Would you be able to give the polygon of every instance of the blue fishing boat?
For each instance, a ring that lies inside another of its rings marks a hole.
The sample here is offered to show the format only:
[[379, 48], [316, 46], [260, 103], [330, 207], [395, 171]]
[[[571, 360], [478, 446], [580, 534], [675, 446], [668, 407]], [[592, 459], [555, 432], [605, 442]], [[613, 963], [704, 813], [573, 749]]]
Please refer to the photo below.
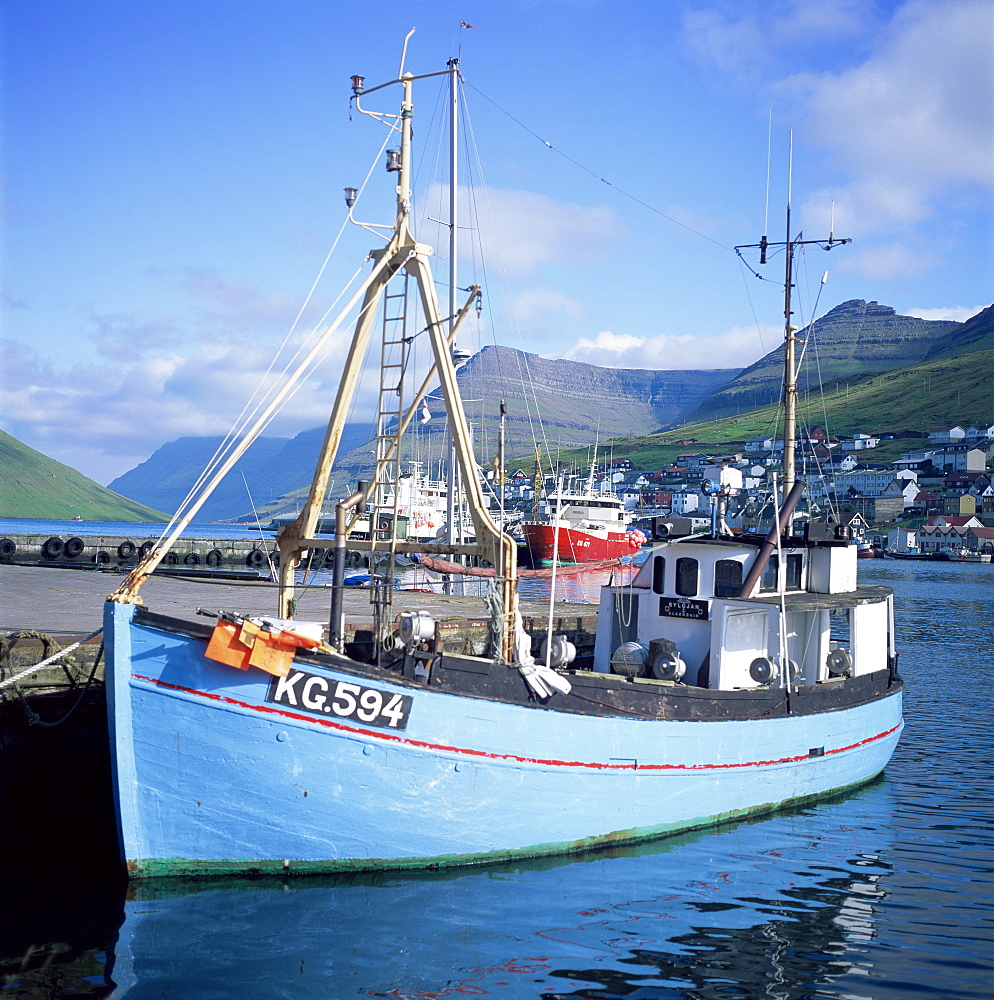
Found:
[[[401, 143], [386, 156], [397, 199], [393, 224], [372, 229], [383, 237], [366, 275], [339, 314], [206, 480], [206, 488], [108, 599], [105, 622], [110, 729], [121, 856], [131, 877], [431, 868], [564, 853], [710, 826], [826, 796], [867, 782], [886, 767], [902, 730], [902, 698], [889, 589], [856, 584], [856, 550], [843, 530], [811, 523], [796, 531], [792, 514], [802, 486], [787, 475], [778, 518], [766, 537], [731, 536], [721, 515], [727, 485], [716, 483], [712, 536], [668, 539], [654, 548], [631, 583], [603, 588], [593, 654], [577, 658], [573, 635], [526, 633], [517, 602], [517, 544], [492, 517], [482, 495], [454, 362], [459, 325], [477, 301], [478, 287], [442, 316], [430, 268], [431, 249], [412, 234], [410, 171], [414, 76], [402, 70], [395, 80], [367, 90], [361, 77], [353, 77], [353, 107], [396, 130]], [[296, 521], [279, 531], [279, 600], [272, 617], [250, 618], [231, 607], [212, 621], [144, 605], [140, 588], [214, 488], [325, 349], [328, 337], [354, 317], [354, 332], [308, 499]], [[475, 534], [427, 543], [376, 530], [357, 540], [351, 533], [382, 484], [397, 481], [403, 432], [419, 415], [432, 383], [439, 383]], [[415, 552], [492, 566], [489, 645], [479, 656], [446, 648], [438, 624], [412, 594], [372, 583], [370, 641], [348, 641], [343, 615], [346, 551], [366, 551], [392, 580], [392, 559]], [[394, 281], [413, 286], [432, 350], [432, 369], [405, 395], [396, 385], [410, 343], [387, 318], [380, 325], [381, 376], [374, 475], [336, 505], [334, 534], [317, 531], [331, 472], [380, 304], [392, 305]], [[334, 554], [329, 623], [296, 622], [294, 570], [305, 552], [325, 548]], [[401, 90], [400, 108], [389, 113], [366, 107], [393, 87]], [[794, 389], [789, 301], [786, 338], [788, 396]], [[458, 93], [459, 65], [453, 59], [443, 73]], [[345, 189], [351, 219], [358, 192]], [[787, 258], [794, 251], [788, 212]]]

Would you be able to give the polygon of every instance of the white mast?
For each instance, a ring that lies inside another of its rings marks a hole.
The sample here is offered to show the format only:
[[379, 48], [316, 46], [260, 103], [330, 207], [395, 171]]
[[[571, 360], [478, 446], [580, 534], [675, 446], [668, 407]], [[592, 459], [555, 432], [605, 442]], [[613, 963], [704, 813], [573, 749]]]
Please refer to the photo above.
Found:
[[[459, 59], [453, 58], [447, 62], [450, 72], [449, 108], [450, 112], [449, 189], [449, 298], [449, 330], [451, 339], [456, 313], [457, 270], [458, 178], [458, 73]], [[448, 430], [448, 486], [446, 506], [446, 538], [450, 543], [463, 541], [462, 510], [458, 499], [461, 495], [454, 440], [451, 425]], [[452, 593], [451, 581], [446, 580], [443, 589], [445, 593]], [[454, 340], [452, 344], [453, 360], [457, 356]], [[460, 590], [464, 583], [460, 577]]]

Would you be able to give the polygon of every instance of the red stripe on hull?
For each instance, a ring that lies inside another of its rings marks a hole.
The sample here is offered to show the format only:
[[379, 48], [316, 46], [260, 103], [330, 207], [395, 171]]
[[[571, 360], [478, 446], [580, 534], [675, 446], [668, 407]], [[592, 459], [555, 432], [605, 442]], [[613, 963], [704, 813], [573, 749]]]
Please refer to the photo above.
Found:
[[[290, 711], [268, 704], [256, 704], [138, 674], [132, 674], [132, 678], [158, 687], [264, 714], [279, 716], [324, 727], [429, 750], [449, 752], [485, 758], [560, 767], [575, 767], [608, 770], [672, 771], [677, 770], [725, 770], [776, 765], [797, 762], [810, 759], [810, 753], [773, 759], [720, 763], [633, 763], [569, 760], [523, 756], [512, 753], [503, 753], [430, 742], [401, 736], [397, 734], [366, 729]], [[903, 721], [889, 729], [847, 745], [826, 750], [825, 756], [853, 750], [889, 736], [903, 727]]]
[[523, 524], [523, 530], [527, 551], [534, 566], [551, 565], [554, 557], [555, 533], [558, 529], [558, 562], [563, 563], [577, 563], [617, 558], [634, 553], [640, 546], [632, 544], [632, 536], [623, 532], [609, 532], [605, 538], [579, 529], [561, 528], [556, 529], [549, 525], [533, 524]]

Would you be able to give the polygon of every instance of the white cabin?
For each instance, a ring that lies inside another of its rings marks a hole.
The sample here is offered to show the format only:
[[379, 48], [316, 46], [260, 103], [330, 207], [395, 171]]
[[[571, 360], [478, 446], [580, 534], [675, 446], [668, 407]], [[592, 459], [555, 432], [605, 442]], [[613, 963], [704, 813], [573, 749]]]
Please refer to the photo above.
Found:
[[[602, 588], [593, 670], [619, 673], [719, 690], [818, 684], [842, 676], [857, 676], [888, 668], [893, 641], [891, 596], [886, 588], [856, 587], [856, 547], [843, 541], [799, 542], [772, 554], [750, 598], [739, 597], [742, 584], [759, 551], [758, 545], [723, 539], [681, 539], [655, 547], [629, 586], [610, 586]], [[621, 653], [623, 643], [640, 646]], [[684, 666], [674, 669], [674, 652]]]

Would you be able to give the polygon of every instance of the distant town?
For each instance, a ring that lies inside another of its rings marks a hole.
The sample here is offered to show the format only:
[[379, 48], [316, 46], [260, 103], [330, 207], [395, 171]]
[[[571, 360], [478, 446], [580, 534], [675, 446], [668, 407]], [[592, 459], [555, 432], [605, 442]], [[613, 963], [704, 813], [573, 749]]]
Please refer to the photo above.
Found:
[[[887, 464], [873, 462], [873, 449], [895, 436], [882, 432], [830, 437], [818, 426], [803, 427], [795, 443], [798, 477], [806, 481], [808, 498], [800, 508], [806, 518], [844, 525], [865, 555], [929, 558], [986, 558], [994, 555], [994, 472], [990, 467], [994, 454], [994, 426], [957, 426], [935, 429], [925, 438], [912, 439], [917, 446]], [[713, 490], [707, 482], [732, 482], [725, 521], [732, 531], [767, 532], [775, 517], [774, 482], [783, 460], [783, 437], [749, 439], [740, 453], [715, 455], [691, 450], [678, 455], [671, 467], [655, 470], [635, 470], [629, 458], [610, 460], [594, 468], [594, 489], [619, 495], [628, 509], [647, 522], [657, 516], [688, 517], [697, 529], [710, 525]], [[519, 468], [508, 475], [505, 484], [505, 506], [525, 511], [536, 503], [533, 474]], [[590, 470], [558, 474], [567, 490], [587, 483]], [[546, 476], [542, 491], [555, 489], [558, 477]]]

